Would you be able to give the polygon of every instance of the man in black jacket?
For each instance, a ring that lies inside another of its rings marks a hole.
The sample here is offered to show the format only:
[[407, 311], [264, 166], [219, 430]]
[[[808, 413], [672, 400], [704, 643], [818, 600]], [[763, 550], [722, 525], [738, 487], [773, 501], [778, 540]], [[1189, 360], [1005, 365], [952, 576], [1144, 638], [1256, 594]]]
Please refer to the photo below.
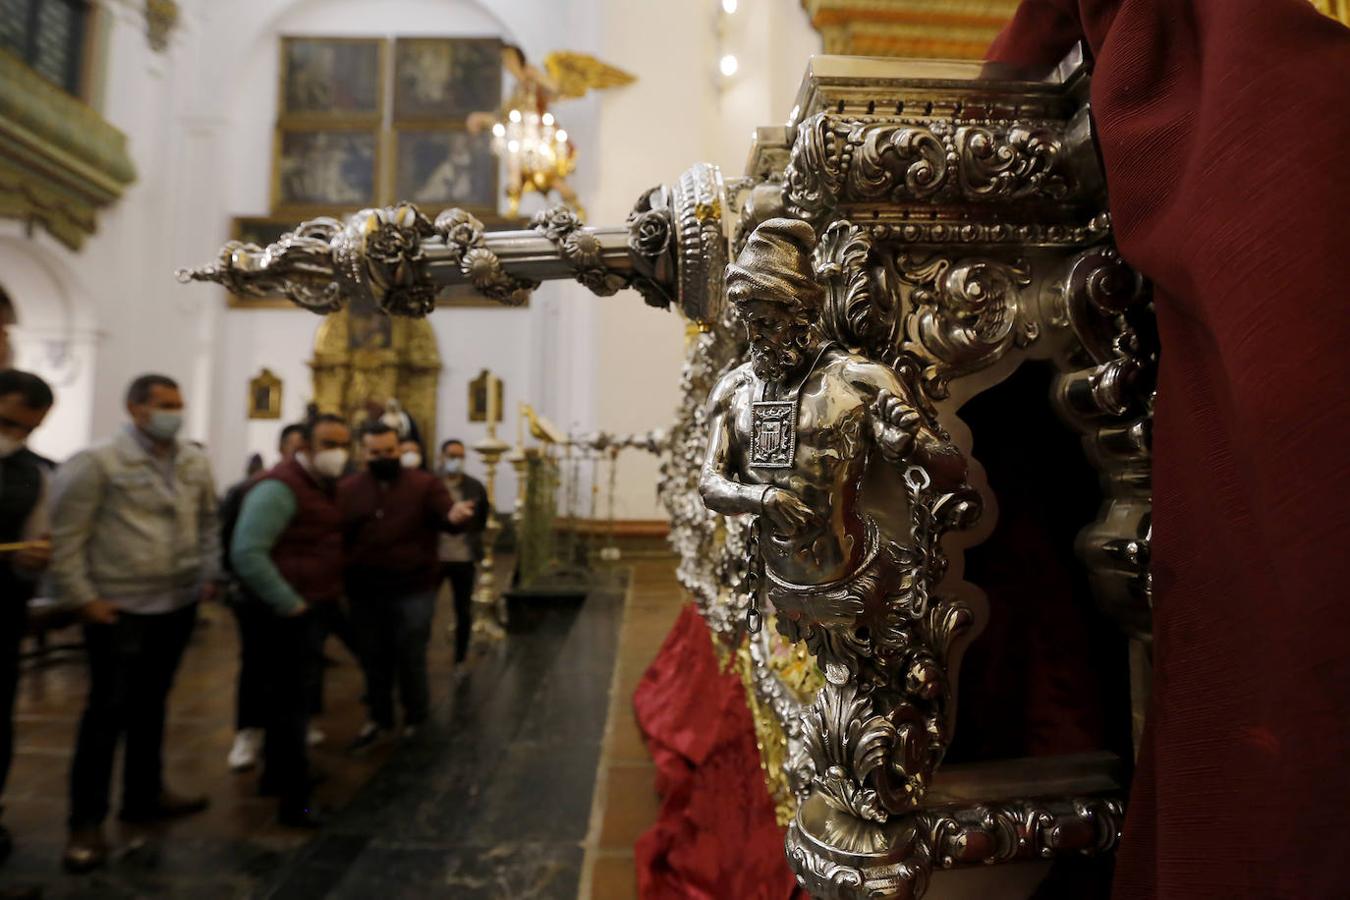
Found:
[[448, 580], [452, 590], [455, 614], [455, 660], [458, 664], [465, 659], [471, 635], [471, 602], [476, 576], [476, 563], [483, 558], [482, 533], [490, 513], [486, 492], [482, 483], [464, 472], [466, 446], [459, 439], [450, 439], [441, 444], [438, 471], [454, 501], [472, 501], [475, 505], [474, 516], [461, 533], [443, 533], [440, 537], [439, 555], [442, 571], [442, 580]]
[[[29, 373], [11, 369], [0, 372], [0, 541], [7, 549], [0, 553], [0, 793], [4, 788], [13, 752], [13, 711], [19, 671], [19, 649], [26, 627], [28, 602], [32, 595], [36, 577], [47, 567], [51, 552], [45, 505], [47, 471], [51, 464], [25, 447], [28, 437], [41, 424], [53, 404], [52, 389], [39, 377]], [[9, 855], [13, 844], [9, 832], [0, 823], [0, 862]]]

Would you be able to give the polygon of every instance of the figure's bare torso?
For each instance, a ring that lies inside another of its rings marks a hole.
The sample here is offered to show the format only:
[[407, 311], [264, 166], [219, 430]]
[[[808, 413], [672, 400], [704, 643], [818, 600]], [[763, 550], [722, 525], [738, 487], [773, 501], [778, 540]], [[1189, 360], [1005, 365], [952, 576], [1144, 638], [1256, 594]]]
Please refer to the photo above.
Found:
[[747, 364], [737, 369], [738, 385], [727, 410], [732, 438], [732, 463], [738, 480], [744, 484], [771, 484], [789, 491], [816, 513], [817, 520], [796, 533], [782, 533], [766, 518], [762, 518], [761, 552], [770, 571], [781, 579], [802, 584], [821, 584], [852, 574], [865, 551], [866, 523], [858, 504], [859, 485], [866, 468], [870, 438], [866, 412], [875, 395], [849, 377], [850, 355], [832, 350], [802, 386], [797, 421], [795, 462], [791, 468], [759, 468], [749, 465], [752, 434], [752, 404], [761, 399], [762, 383]]

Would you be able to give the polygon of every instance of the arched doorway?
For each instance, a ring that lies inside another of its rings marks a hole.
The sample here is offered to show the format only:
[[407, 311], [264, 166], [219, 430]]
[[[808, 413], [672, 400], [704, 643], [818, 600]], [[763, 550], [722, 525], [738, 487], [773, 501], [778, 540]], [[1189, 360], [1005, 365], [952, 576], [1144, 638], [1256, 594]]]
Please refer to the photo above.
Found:
[[34, 451], [59, 462], [90, 445], [93, 416], [93, 383], [97, 336], [81, 292], [75, 285], [74, 278], [58, 257], [31, 239], [0, 237], [0, 362], [38, 374], [52, 386], [57, 401], [43, 425], [29, 441]]

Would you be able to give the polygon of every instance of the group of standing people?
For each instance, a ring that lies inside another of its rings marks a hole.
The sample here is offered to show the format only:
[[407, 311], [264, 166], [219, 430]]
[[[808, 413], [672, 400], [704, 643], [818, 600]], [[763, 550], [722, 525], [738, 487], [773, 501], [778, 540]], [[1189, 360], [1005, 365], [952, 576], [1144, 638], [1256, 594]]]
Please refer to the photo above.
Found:
[[[228, 762], [237, 769], [251, 768], [261, 758], [260, 792], [278, 797], [281, 823], [312, 828], [322, 821], [310, 799], [314, 780], [306, 745], [323, 737], [309, 722], [322, 706], [323, 647], [329, 635], [338, 635], [356, 651], [365, 675], [369, 719], [352, 746], [365, 747], [396, 733], [395, 691], [402, 705], [402, 735], [414, 735], [429, 713], [426, 658], [437, 591], [449, 579], [455, 597], [458, 662], [468, 652], [469, 606], [480, 534], [489, 511], [482, 485], [463, 473], [464, 445], [452, 439], [441, 446], [435, 474], [424, 465], [420, 444], [377, 419], [359, 428], [359, 462], [351, 459], [352, 427], [338, 415], [317, 414], [282, 430], [279, 463], [233, 487], [218, 505], [210, 466], [200, 446], [179, 439], [184, 403], [177, 383], [162, 375], [143, 375], [130, 383], [125, 398], [129, 421], [119, 434], [55, 467], [25, 446], [54, 403], [51, 389], [35, 374], [0, 371], [0, 555], [0, 792], [9, 768], [13, 744], [13, 707], [28, 604], [44, 574], [57, 603], [79, 610], [89, 665], [89, 690], [70, 773], [69, 837], [62, 862], [72, 871], [88, 871], [107, 860], [105, 830], [117, 744], [123, 744], [121, 820], [144, 823], [190, 815], [208, 807], [207, 797], [176, 793], [164, 783], [162, 757], [167, 699], [203, 601], [226, 598], [238, 619], [241, 647], [236, 740]], [[10, 851], [11, 837], [0, 823], [0, 860]]]

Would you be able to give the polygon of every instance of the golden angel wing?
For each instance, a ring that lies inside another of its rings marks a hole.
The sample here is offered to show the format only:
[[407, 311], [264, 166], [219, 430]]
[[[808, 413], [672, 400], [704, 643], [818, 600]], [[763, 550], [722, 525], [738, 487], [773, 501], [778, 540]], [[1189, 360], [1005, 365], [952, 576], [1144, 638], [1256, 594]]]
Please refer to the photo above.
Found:
[[549, 76], [557, 86], [557, 95], [562, 98], [579, 98], [592, 89], [598, 90], [623, 86], [633, 82], [636, 78], [623, 70], [605, 63], [587, 54], [568, 51], [556, 51], [548, 55], [543, 62]]

